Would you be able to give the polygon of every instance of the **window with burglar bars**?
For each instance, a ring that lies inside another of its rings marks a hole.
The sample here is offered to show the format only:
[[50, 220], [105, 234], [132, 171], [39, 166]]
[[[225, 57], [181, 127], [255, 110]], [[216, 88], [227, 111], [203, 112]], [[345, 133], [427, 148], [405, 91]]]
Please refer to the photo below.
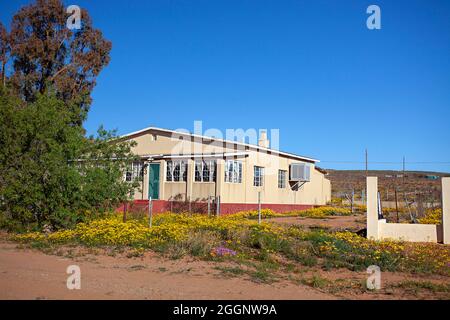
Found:
[[225, 182], [237, 183], [241, 183], [242, 181], [242, 162], [240, 161], [232, 160], [228, 160], [226, 161], [225, 172]]
[[166, 180], [167, 181], [172, 181], [176, 182], [183, 181], [187, 181], [187, 162], [182, 160], [176, 160], [172, 161], [167, 161]]
[[135, 181], [142, 181], [143, 179], [144, 167], [142, 162], [133, 162], [127, 167], [125, 180], [128, 182]]
[[263, 186], [264, 169], [263, 167], [255, 166], [254, 167], [254, 186]]
[[287, 172], [286, 170], [278, 170], [278, 188], [286, 188], [286, 184]]
[[198, 182], [212, 182], [216, 181], [216, 161], [214, 160], [196, 160], [195, 163], [195, 181]]

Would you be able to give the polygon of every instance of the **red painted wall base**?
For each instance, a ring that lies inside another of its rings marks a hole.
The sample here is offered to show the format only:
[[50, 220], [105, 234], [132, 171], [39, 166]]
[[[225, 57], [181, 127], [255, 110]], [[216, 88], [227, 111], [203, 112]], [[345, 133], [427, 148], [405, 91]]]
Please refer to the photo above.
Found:
[[[170, 211], [189, 211], [189, 204], [182, 202], [171, 202], [164, 200], [153, 200], [153, 213], [160, 213]], [[276, 212], [280, 213], [298, 210], [306, 210], [315, 207], [314, 205], [298, 204], [261, 204], [261, 209], [270, 209]], [[221, 203], [220, 208], [221, 214], [230, 214], [242, 211], [253, 210], [258, 210], [258, 204], [230, 203]], [[148, 211], [148, 200], [135, 200], [129, 204], [123, 204], [115, 210], [119, 212], [128, 211]], [[203, 203], [191, 203], [190, 207], [191, 211], [200, 212], [206, 212], [207, 204]], [[215, 207], [210, 210], [214, 211]]]
[[[295, 204], [261, 204], [261, 209], [269, 209], [274, 211], [280, 213], [298, 210], [304, 210], [309, 209], [314, 207], [313, 205]], [[222, 203], [220, 206], [220, 210], [222, 214], [229, 214], [238, 212], [240, 211], [255, 210], [259, 209], [257, 204], [229, 203]]]

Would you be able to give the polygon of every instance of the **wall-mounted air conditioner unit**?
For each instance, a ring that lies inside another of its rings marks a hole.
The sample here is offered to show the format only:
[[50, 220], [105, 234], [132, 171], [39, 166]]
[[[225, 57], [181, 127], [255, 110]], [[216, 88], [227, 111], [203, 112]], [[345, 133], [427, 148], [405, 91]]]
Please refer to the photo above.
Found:
[[293, 163], [291, 164], [290, 165], [290, 181], [304, 182], [308, 182], [310, 181], [311, 169], [311, 165], [307, 163]]

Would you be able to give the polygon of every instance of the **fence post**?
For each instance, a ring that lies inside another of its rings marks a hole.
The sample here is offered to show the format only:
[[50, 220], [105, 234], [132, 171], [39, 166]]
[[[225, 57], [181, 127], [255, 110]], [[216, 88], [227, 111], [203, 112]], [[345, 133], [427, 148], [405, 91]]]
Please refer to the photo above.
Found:
[[217, 196], [216, 207], [216, 216], [218, 217], [220, 214], [220, 196]]
[[191, 200], [190, 196], [189, 198], [186, 199], [188, 199], [188, 203], [189, 213], [193, 213], [190, 211], [192, 211]]
[[211, 196], [208, 196], [207, 209], [208, 217], [210, 217], [210, 202]]
[[366, 180], [367, 188], [366, 186], [367, 194], [366, 192], [367, 206], [366, 212], [367, 224], [367, 238], [370, 239], [378, 240], [379, 235], [378, 234], [378, 190], [377, 177], [367, 177]]
[[152, 199], [150, 196], [149, 198], [148, 208], [149, 212], [149, 226], [151, 229], [152, 225]]
[[354, 195], [355, 193], [353, 188], [352, 190], [351, 205], [351, 211], [352, 215], [354, 212], [354, 197], [355, 199]]
[[442, 223], [443, 239], [443, 243], [446, 244], [450, 244], [450, 177], [443, 177], [442, 180]]
[[127, 219], [127, 203], [126, 201], [123, 205], [123, 222], [125, 223]]
[[258, 195], [258, 224], [262, 223], [261, 222], [261, 193], [259, 190]]

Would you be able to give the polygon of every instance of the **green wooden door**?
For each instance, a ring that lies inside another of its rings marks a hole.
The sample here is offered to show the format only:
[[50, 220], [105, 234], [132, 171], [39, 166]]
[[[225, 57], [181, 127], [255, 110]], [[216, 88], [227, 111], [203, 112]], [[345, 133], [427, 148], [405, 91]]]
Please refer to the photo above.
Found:
[[149, 196], [153, 199], [159, 199], [159, 182], [160, 168], [160, 164], [150, 164], [149, 167]]

